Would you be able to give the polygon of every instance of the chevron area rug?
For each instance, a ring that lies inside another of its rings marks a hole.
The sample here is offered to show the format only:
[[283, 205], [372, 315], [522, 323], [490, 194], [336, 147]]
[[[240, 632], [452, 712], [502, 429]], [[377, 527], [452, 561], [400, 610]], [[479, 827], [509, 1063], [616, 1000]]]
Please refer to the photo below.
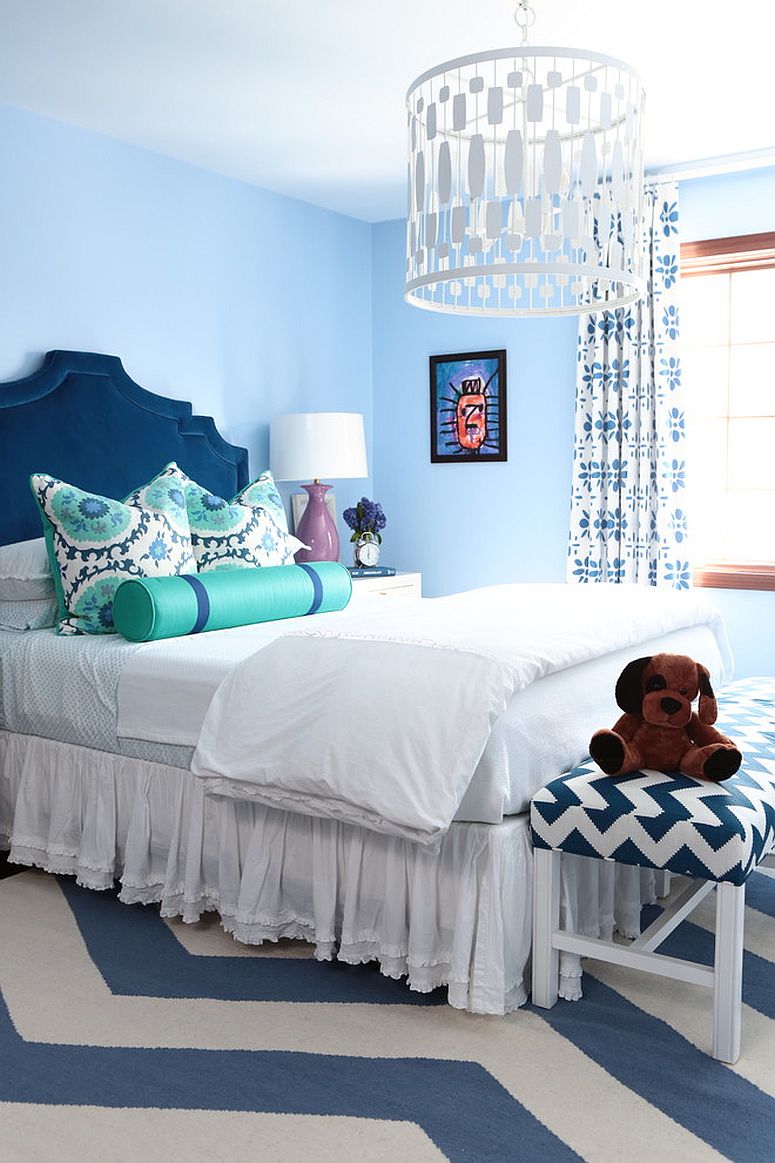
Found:
[[[734, 1068], [710, 1059], [711, 1000], [708, 991], [598, 964], [584, 978], [584, 1000], [541, 1011], [527, 1007], [504, 1018], [474, 1016], [448, 1008], [442, 994], [416, 995], [370, 968], [315, 962], [308, 947], [291, 944], [254, 949], [235, 945], [212, 918], [193, 926], [164, 921], [153, 907], [125, 906], [108, 893], [91, 892], [43, 873], [25, 872], [0, 881], [0, 1155], [13, 1163], [224, 1160], [451, 1161], [647, 1161], [767, 1160], [775, 1154], [775, 879], [758, 872], [749, 881], [745, 954], [743, 1053]], [[666, 953], [711, 960], [711, 900], [667, 942]]]

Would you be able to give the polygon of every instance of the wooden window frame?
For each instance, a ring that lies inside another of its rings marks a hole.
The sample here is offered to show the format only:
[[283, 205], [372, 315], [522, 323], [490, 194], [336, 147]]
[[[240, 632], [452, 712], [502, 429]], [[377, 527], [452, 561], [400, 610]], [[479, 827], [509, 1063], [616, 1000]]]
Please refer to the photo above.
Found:
[[733, 273], [739, 271], [761, 269], [775, 266], [775, 231], [755, 234], [682, 243], [680, 249], [681, 278], [699, 275]]
[[[775, 267], [775, 231], [741, 236], [735, 236], [682, 243], [680, 247], [681, 278], [687, 278], [712, 274], [732, 274], [737, 272]], [[693, 578], [695, 586], [749, 590], [775, 591], [775, 562], [737, 562], [726, 561], [705, 563], [694, 568]]]
[[725, 562], [723, 563], [710, 563], [695, 567], [693, 571], [694, 585], [703, 587], [775, 591], [775, 564], [754, 564]]

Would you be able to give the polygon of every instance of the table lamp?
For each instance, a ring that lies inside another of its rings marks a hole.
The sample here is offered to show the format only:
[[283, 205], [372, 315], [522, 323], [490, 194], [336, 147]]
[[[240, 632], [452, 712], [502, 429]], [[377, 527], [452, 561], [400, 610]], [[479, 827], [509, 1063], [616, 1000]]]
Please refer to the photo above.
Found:
[[301, 485], [310, 497], [295, 533], [309, 548], [294, 555], [297, 562], [339, 560], [339, 538], [336, 526], [325, 503], [325, 495], [332, 486], [321, 483], [321, 478], [362, 478], [368, 476], [363, 419], [362, 414], [335, 412], [281, 414], [270, 421], [270, 468], [277, 481], [300, 481], [311, 478], [313, 483]]

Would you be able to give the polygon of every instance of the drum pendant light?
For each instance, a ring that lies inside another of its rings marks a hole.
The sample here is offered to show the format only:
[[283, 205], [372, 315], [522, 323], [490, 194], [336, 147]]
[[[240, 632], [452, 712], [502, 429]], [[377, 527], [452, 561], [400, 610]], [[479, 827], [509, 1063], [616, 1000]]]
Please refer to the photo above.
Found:
[[641, 227], [644, 92], [637, 74], [627, 63], [597, 53], [571, 49], [527, 46], [528, 30], [535, 18], [528, 0], [518, 0], [514, 19], [522, 30], [522, 46], [475, 53], [442, 64], [418, 76], [407, 92], [409, 142], [406, 301], [431, 311], [504, 316], [578, 314], [597, 309], [613, 309], [635, 301], [643, 294]]

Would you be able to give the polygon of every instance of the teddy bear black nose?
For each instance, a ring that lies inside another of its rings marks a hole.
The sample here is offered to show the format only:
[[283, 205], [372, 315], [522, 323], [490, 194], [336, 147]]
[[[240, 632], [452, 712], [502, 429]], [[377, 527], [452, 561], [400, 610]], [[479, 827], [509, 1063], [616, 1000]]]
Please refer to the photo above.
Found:
[[673, 714], [681, 709], [681, 702], [669, 697], [665, 697], [660, 700], [661, 709], [669, 715]]

